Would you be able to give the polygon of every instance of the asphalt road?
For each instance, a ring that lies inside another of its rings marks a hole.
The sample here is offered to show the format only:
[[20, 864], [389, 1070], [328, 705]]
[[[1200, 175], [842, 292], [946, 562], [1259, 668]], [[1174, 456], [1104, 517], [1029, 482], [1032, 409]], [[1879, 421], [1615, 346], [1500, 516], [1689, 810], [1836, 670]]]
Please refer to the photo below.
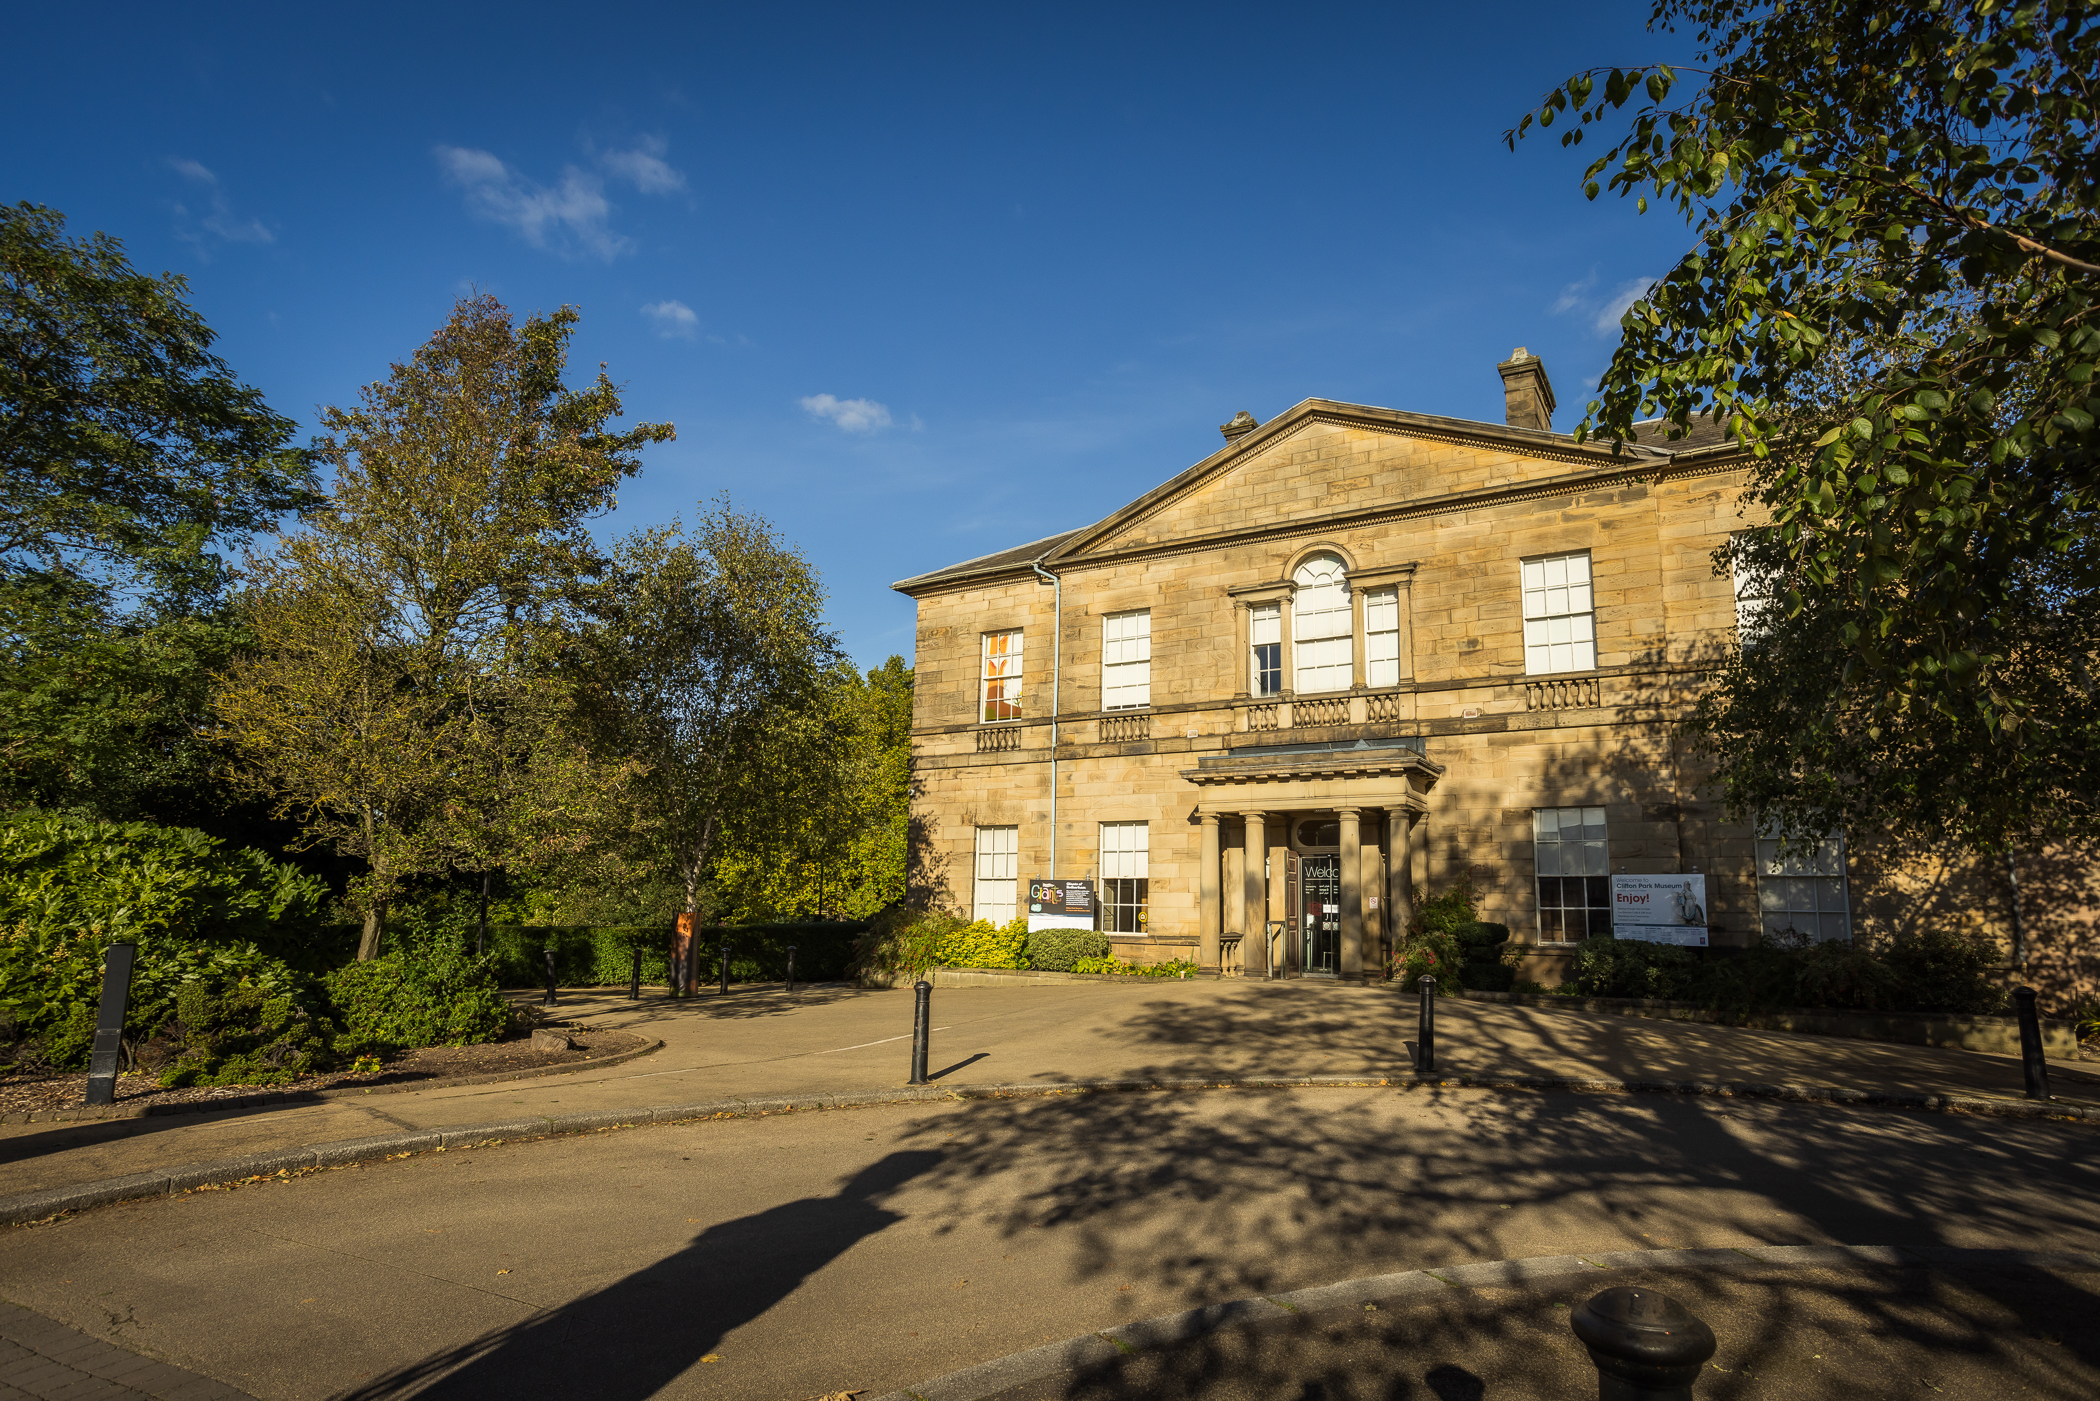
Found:
[[856, 1388], [880, 1393], [1016, 1350], [1180, 1308], [1370, 1274], [1471, 1261], [1639, 1248], [1822, 1244], [2100, 1249], [2100, 1169], [2091, 1128], [1757, 1101], [1450, 1091], [1329, 1090], [1108, 1095], [841, 1110], [633, 1129], [327, 1171], [282, 1183], [126, 1205], [0, 1235], [0, 1295], [49, 1317], [216, 1378], [260, 1398], [394, 1395], [807, 1398]]

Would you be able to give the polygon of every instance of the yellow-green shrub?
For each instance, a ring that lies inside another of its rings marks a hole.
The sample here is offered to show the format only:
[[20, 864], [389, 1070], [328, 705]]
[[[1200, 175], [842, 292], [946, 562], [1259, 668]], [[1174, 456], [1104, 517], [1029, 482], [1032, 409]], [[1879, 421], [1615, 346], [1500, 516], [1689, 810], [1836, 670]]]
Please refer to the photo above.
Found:
[[1020, 916], [1000, 927], [987, 920], [978, 920], [948, 931], [940, 943], [939, 960], [942, 966], [961, 968], [1021, 969], [1028, 967], [1026, 955], [1027, 919]]

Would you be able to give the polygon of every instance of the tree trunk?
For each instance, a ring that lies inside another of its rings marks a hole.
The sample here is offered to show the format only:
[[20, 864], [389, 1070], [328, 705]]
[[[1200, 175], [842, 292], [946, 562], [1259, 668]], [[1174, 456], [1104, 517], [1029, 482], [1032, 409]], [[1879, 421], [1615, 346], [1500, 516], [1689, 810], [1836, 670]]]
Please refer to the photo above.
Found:
[[383, 928], [383, 911], [375, 906], [367, 909], [364, 914], [363, 928], [358, 953], [358, 961], [370, 961], [378, 956]]
[[477, 930], [476, 955], [478, 959], [484, 954], [488, 928], [488, 907], [490, 888], [490, 873], [485, 869], [482, 878], [479, 909], [479, 920]]

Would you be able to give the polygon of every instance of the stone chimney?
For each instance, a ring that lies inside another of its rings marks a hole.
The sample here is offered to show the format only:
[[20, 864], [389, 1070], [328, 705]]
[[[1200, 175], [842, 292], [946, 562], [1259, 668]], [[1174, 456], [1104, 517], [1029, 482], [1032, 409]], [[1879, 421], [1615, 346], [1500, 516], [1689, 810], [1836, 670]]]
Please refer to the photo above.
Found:
[[1498, 365], [1505, 389], [1506, 422], [1511, 426], [1551, 431], [1555, 397], [1541, 359], [1520, 346], [1513, 351], [1511, 357]]
[[1247, 410], [1240, 410], [1229, 423], [1220, 425], [1220, 431], [1229, 445], [1261, 425]]

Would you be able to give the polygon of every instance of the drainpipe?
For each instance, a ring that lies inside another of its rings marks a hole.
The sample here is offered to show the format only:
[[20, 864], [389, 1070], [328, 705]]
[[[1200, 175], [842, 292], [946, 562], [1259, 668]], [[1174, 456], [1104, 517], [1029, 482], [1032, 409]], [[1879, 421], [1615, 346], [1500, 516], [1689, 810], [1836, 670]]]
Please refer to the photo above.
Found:
[[1039, 557], [1030, 564], [1040, 582], [1053, 587], [1053, 680], [1051, 714], [1050, 820], [1051, 826], [1050, 877], [1056, 879], [1058, 830], [1057, 805], [1061, 657], [1061, 578], [1043, 568]]

